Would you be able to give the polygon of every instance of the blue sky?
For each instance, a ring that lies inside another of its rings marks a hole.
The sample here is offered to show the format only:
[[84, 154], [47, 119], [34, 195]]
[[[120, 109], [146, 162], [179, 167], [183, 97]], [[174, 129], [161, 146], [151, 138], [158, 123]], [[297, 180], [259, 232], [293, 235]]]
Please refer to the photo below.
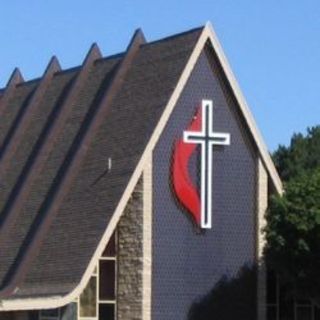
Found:
[[112, 1], [108, 0], [56, 0], [52, 1], [30, 0], [26, 1], [11, 0], [1, 3], [0, 20], [0, 31], [2, 42], [0, 53], [0, 86], [4, 86], [14, 67], [19, 66], [26, 80], [41, 76], [50, 58], [54, 54], [58, 56], [63, 68], [71, 67], [81, 63], [91, 43], [98, 42], [103, 54], [107, 55], [121, 51], [125, 48], [134, 30], [138, 27], [142, 27], [148, 40], [152, 40], [201, 25], [208, 21], [213, 24], [226, 54], [270, 150], [274, 150], [280, 144], [288, 144], [293, 132], [305, 132], [306, 127], [320, 124], [320, 1], [276, 0], [263, 1], [251, 0], [230, 1], [226, 0], [188, 0], [184, 1], [172, 0], [153, 1], [141, 0]]

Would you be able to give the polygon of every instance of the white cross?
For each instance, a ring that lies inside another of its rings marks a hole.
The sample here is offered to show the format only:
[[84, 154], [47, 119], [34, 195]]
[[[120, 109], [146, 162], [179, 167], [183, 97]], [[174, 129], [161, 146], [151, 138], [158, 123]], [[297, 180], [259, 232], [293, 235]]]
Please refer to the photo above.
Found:
[[209, 230], [212, 226], [212, 149], [213, 145], [230, 145], [230, 133], [219, 133], [213, 132], [213, 102], [210, 100], [202, 100], [202, 126], [201, 131], [184, 131], [183, 136], [183, 141], [186, 143], [200, 144], [201, 148], [201, 223], [201, 227]]

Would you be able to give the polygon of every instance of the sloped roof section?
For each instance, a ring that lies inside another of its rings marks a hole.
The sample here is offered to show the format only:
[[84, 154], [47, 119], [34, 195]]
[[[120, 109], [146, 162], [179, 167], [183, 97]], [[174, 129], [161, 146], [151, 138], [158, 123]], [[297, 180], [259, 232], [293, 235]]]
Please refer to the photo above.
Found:
[[[92, 47], [82, 66], [61, 72], [57, 59], [52, 60], [42, 78], [23, 83], [22, 77], [14, 76], [0, 97], [0, 107], [3, 112], [12, 112], [3, 125], [0, 156], [0, 298], [3, 310], [53, 307], [52, 299], [68, 295], [80, 282], [148, 143], [201, 34], [203, 27], [147, 44], [140, 29], [135, 33], [125, 53], [103, 58], [96, 45]], [[106, 174], [108, 158], [112, 158], [112, 171]], [[34, 305], [29, 303], [33, 298], [43, 302]]]
[[[84, 288], [93, 270], [95, 264], [109, 238], [142, 171], [183, 89], [204, 46], [210, 44], [216, 52], [226, 77], [230, 84], [261, 158], [277, 191], [281, 192], [281, 183], [265, 146], [211, 26], [207, 25], [175, 36], [147, 43], [141, 30], [136, 31], [126, 51], [116, 55], [103, 58], [97, 45], [93, 45], [81, 66], [62, 72], [56, 57], [51, 60], [42, 78], [25, 83], [18, 69], [14, 72], [6, 88], [0, 91], [0, 301], [0, 310], [35, 309], [58, 307], [72, 301]], [[108, 171], [108, 159], [112, 159], [112, 170]]]

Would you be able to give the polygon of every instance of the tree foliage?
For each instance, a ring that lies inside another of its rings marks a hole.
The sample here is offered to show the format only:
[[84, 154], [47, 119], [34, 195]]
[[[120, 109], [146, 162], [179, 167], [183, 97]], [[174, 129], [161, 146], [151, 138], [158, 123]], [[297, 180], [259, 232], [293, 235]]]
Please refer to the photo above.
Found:
[[266, 251], [268, 264], [277, 271], [283, 281], [292, 284], [293, 294], [307, 296], [311, 298], [316, 298], [320, 293], [320, 188], [320, 167], [309, 173], [306, 173], [295, 178], [286, 184], [286, 188], [284, 196], [274, 196], [271, 200], [267, 216], [267, 223], [266, 234], [267, 246]]
[[267, 263], [280, 275], [280, 279], [291, 286], [293, 295], [308, 297], [319, 301], [320, 293], [320, 181], [320, 126], [309, 129], [307, 135], [295, 134], [292, 139], [289, 147], [280, 146], [274, 154], [274, 159], [279, 172], [284, 181], [284, 194], [272, 197], [270, 201], [267, 216], [267, 226], [265, 230], [267, 243], [266, 250]]
[[315, 126], [307, 129], [307, 133], [305, 136], [301, 133], [295, 134], [293, 136], [289, 147], [287, 147], [280, 145], [278, 149], [274, 152], [273, 157], [276, 166], [281, 177], [285, 182], [290, 180], [298, 175], [309, 172], [315, 169], [320, 166], [320, 126]]

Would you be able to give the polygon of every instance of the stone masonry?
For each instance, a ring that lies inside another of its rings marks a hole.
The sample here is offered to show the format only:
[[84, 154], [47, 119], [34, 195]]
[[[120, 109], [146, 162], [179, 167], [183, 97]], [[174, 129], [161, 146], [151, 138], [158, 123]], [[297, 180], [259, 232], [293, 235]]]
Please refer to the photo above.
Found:
[[142, 320], [143, 280], [143, 180], [141, 177], [126, 207], [124, 214], [120, 220], [118, 226], [118, 273], [117, 296], [117, 310], [118, 320]]

